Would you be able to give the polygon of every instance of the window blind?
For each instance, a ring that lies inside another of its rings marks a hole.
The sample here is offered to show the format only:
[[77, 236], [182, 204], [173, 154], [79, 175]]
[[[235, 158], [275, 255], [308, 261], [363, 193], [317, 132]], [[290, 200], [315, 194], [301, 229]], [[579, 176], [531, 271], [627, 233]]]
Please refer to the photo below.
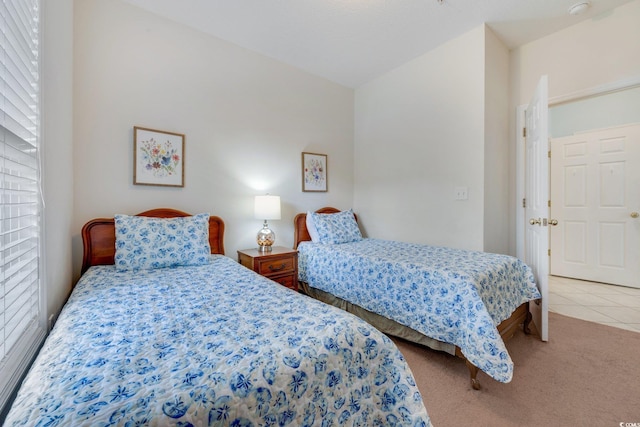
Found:
[[13, 390], [27, 368], [44, 335], [46, 327], [40, 277], [40, 215], [41, 211], [39, 145], [39, 0], [2, 0], [0, 7], [1, 19], [0, 94], [0, 408], [4, 408]]

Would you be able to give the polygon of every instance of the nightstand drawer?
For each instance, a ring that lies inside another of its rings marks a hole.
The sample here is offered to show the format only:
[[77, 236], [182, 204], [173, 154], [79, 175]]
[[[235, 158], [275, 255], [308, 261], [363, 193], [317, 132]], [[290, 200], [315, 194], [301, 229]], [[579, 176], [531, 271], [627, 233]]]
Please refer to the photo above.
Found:
[[298, 292], [298, 280], [296, 276], [292, 274], [288, 274], [288, 275], [269, 277], [269, 279], [273, 280], [281, 285], [294, 290]]
[[258, 261], [258, 267], [257, 271], [258, 273], [266, 276], [270, 276], [274, 274], [290, 273], [295, 270], [295, 257], [291, 256], [285, 256], [287, 257], [276, 258], [272, 258]]

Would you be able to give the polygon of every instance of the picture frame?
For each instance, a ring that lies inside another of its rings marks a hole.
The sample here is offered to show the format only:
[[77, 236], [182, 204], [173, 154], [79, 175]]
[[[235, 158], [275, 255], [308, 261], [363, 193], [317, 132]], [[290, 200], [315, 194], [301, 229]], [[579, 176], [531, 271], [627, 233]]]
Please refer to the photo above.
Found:
[[183, 134], [147, 128], [134, 125], [134, 164], [133, 181], [134, 185], [144, 185], [178, 187], [184, 187], [184, 171], [185, 135]]
[[326, 154], [322, 154], [306, 152], [302, 152], [302, 192], [328, 192], [328, 160]]

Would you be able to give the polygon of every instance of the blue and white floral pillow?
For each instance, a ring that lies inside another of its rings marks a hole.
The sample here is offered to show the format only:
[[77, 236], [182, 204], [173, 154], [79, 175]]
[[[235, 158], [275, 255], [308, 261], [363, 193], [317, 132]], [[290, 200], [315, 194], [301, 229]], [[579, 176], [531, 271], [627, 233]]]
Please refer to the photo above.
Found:
[[313, 216], [311, 211], [307, 211], [306, 220], [306, 227], [312, 241], [312, 242], [317, 243], [319, 242], [319, 236], [315, 225], [313, 221]]
[[122, 215], [115, 215], [115, 228], [116, 240], [115, 265], [117, 270], [151, 269], [168, 267], [194, 265], [201, 265], [209, 263], [211, 252], [209, 241], [209, 214], [199, 214], [187, 217], [161, 218]]
[[362, 236], [352, 210], [329, 214], [324, 214], [312, 213], [312, 219], [318, 234], [320, 243], [335, 244], [352, 242], [361, 240]]

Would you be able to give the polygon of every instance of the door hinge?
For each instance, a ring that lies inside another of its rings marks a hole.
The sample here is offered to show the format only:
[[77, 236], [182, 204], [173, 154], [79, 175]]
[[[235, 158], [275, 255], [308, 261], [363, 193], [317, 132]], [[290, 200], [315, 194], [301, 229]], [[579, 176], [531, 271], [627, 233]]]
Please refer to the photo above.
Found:
[[551, 256], [551, 251], [552, 250], [548, 249], [548, 256]]
[[548, 153], [548, 158], [551, 158], [551, 150], [549, 150]]
[[522, 207], [525, 208], [526, 208], [526, 198], [523, 198], [522, 201]]
[[523, 127], [522, 137], [523, 136], [525, 139], [526, 137], [526, 127]]
[[551, 200], [548, 200], [548, 207], [551, 207]]

